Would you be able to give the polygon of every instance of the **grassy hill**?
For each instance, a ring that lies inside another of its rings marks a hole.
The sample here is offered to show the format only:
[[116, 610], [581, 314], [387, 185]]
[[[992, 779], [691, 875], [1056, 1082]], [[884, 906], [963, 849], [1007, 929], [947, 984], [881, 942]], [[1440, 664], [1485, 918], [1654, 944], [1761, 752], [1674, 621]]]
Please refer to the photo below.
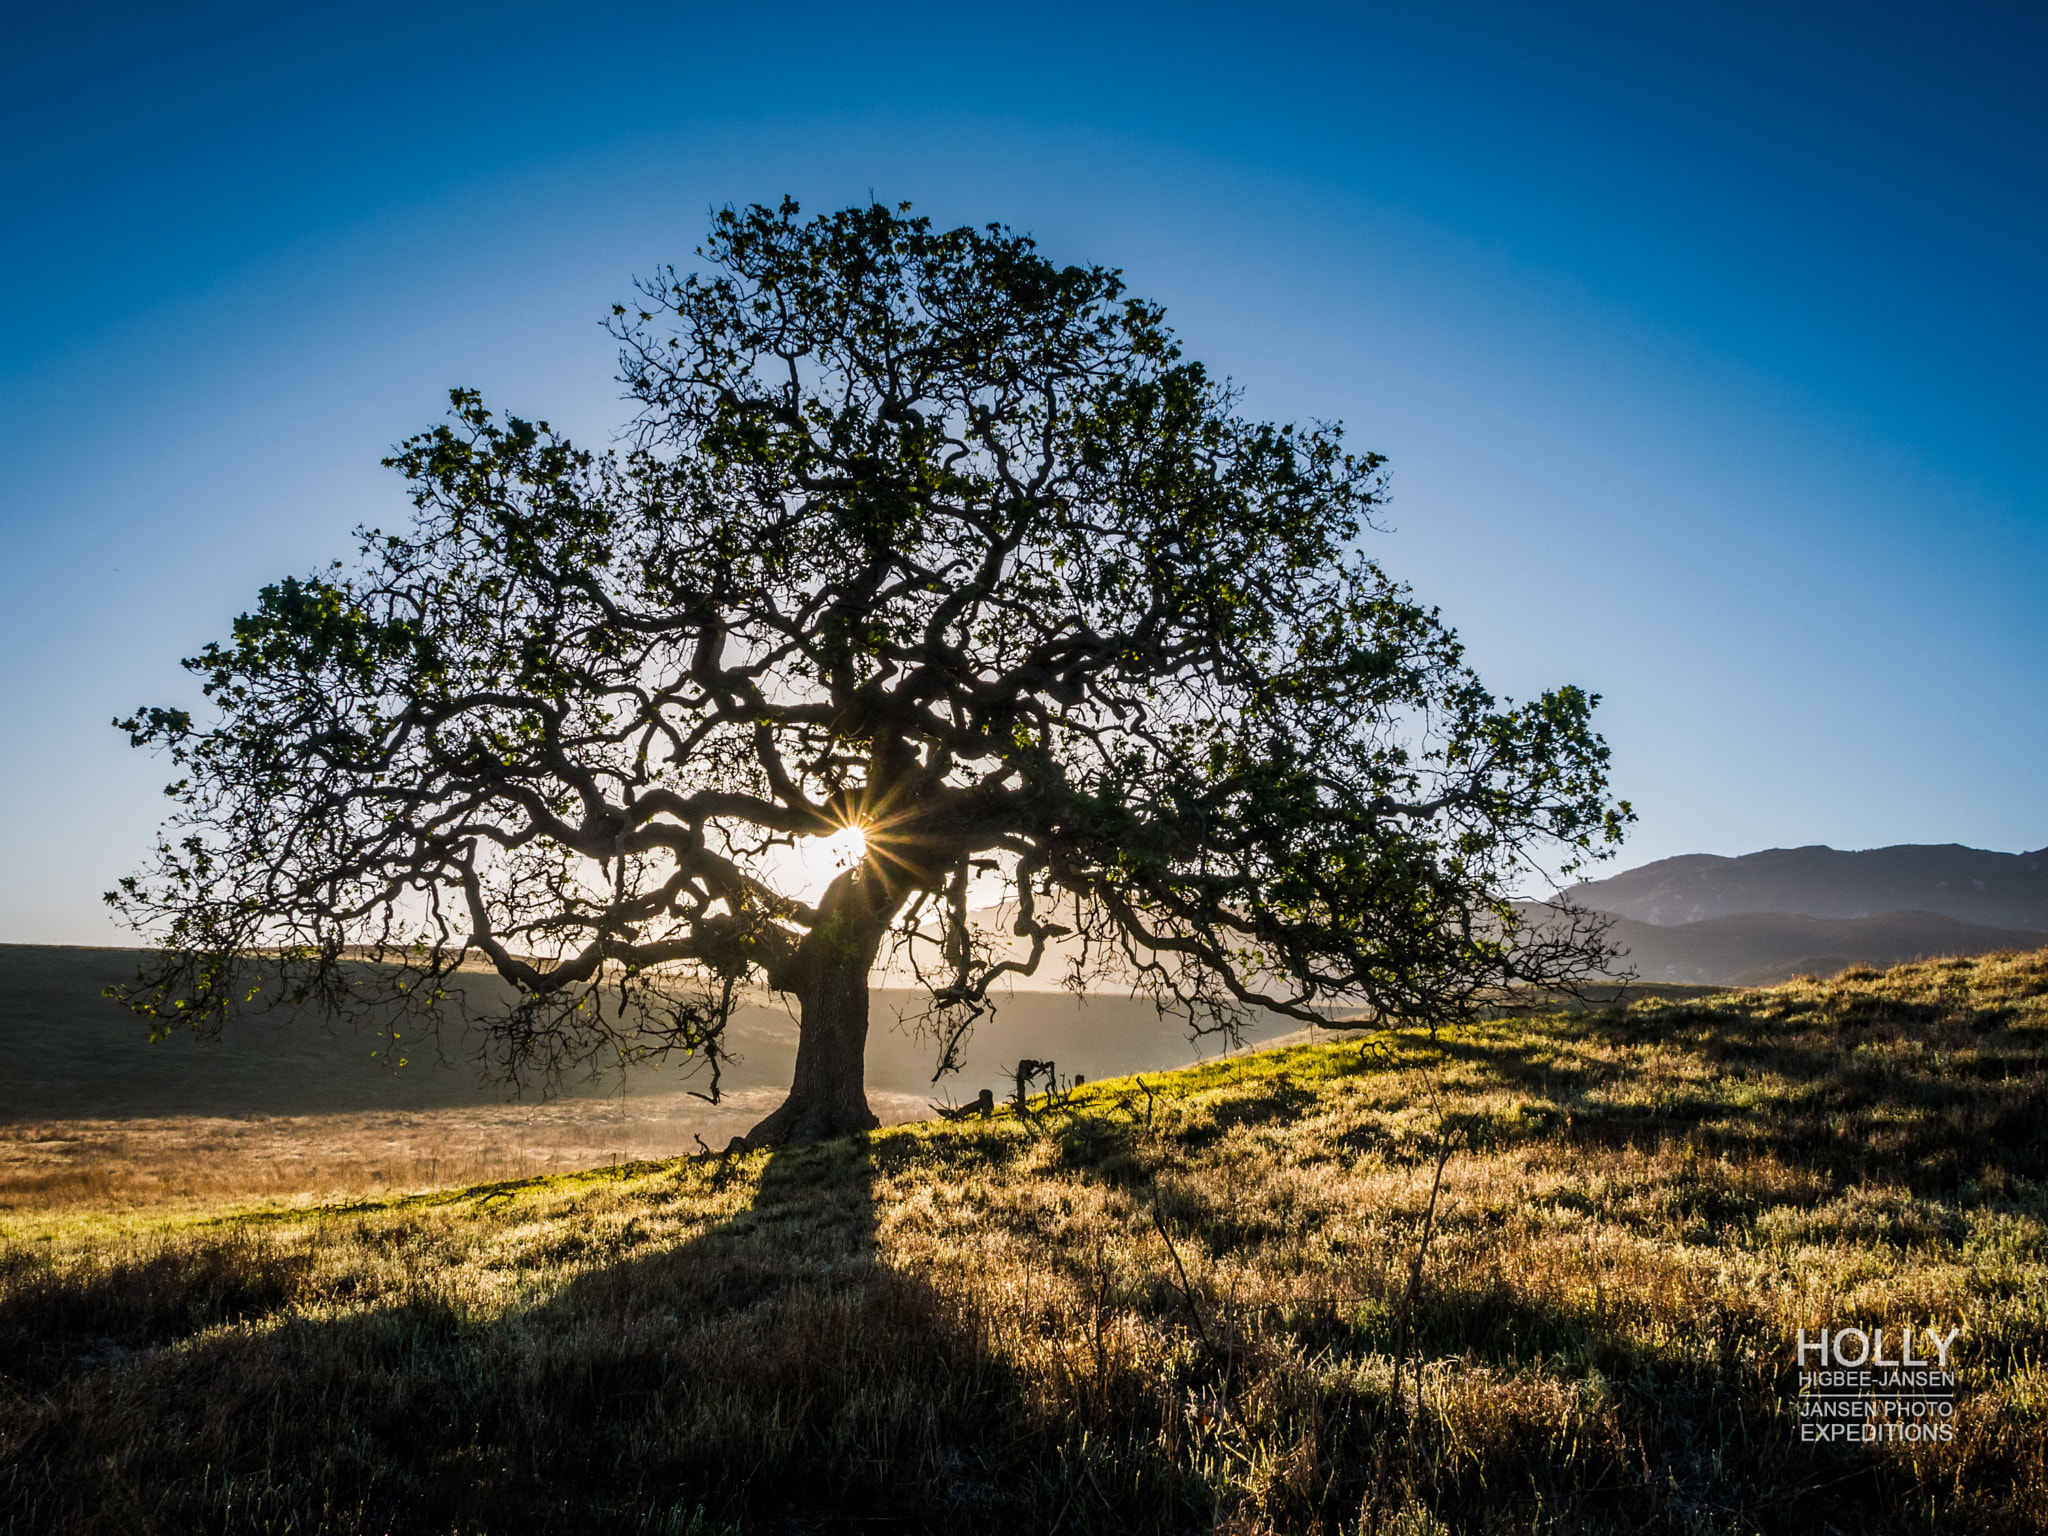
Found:
[[[907, 1125], [802, 1152], [639, 1165], [307, 1210], [264, 1205], [0, 1214], [0, 1529], [19, 1531], [651, 1532], [776, 1531], [2035, 1531], [2048, 1514], [2048, 954], [1942, 962], [1712, 997], [1487, 1022], [1437, 1040], [1403, 1032], [1096, 1084], [1022, 1118]], [[1806, 1444], [1794, 1406], [1798, 1330], [1914, 1323], [1958, 1328], [1955, 1438], [1942, 1444]]]

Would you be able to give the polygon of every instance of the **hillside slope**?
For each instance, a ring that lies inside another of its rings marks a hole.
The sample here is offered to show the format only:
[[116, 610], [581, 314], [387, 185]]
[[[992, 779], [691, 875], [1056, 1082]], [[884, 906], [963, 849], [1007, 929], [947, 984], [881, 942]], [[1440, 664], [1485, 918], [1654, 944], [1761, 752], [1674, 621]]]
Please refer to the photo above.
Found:
[[[909, 1126], [800, 1152], [656, 1164], [333, 1207], [0, 1218], [0, 1529], [141, 1533], [228, 1529], [349, 1533], [914, 1531], [1166, 1533], [2041, 1531], [2048, 1486], [2048, 953], [1657, 1006], [1493, 1021], [1447, 1034], [1287, 1050], [1089, 1090], [1020, 1118]], [[1797, 1398], [1798, 1336], [1855, 1325], [1955, 1329], [1953, 1433], [1937, 1442], [1812, 1443]]]
[[1783, 913], [1816, 918], [1849, 919], [1910, 911], [1928, 912], [1987, 927], [2048, 932], [2048, 849], [2012, 855], [1952, 845], [1901, 845], [1865, 851], [1842, 851], [1822, 846], [1767, 850], [1733, 858], [1702, 854], [1667, 859], [1574, 887], [1570, 894], [1584, 905], [1656, 926], [1671, 926], [1744, 913]]

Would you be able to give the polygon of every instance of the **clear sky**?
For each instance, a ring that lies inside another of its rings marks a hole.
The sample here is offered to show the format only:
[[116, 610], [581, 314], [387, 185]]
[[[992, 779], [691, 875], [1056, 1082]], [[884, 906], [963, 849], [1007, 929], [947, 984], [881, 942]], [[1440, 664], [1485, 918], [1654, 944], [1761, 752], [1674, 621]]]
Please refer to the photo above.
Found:
[[141, 860], [167, 772], [106, 724], [140, 704], [196, 702], [176, 659], [222, 633], [263, 583], [351, 553], [350, 527], [405, 515], [384, 451], [437, 417], [450, 384], [601, 443], [626, 415], [599, 320], [637, 272], [688, 261], [713, 206], [793, 195], [816, 210], [880, 196], [950, 222], [1006, 221], [1058, 259], [1117, 264], [1260, 416], [1336, 419], [1391, 459], [1395, 499], [1373, 553], [1446, 613], [1495, 689], [1519, 695], [1568, 680], [1602, 692], [1617, 785], [1643, 817], [1622, 861], [1806, 843], [1962, 842], [2009, 851], [2048, 845], [2048, 283], [2048, 11], [2039, 5], [1158, 7], [527, 5], [10, 7], [0, 57], [0, 282], [0, 806], [0, 941], [123, 942], [97, 895]]

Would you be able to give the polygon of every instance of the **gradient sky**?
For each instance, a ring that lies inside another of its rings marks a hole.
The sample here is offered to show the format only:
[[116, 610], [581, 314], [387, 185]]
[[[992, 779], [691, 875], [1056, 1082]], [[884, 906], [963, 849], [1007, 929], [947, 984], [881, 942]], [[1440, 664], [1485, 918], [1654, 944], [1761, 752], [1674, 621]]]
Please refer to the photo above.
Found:
[[1569, 680], [1601, 692], [1618, 787], [1642, 812], [1623, 865], [1689, 851], [1956, 841], [2011, 851], [2048, 845], [2048, 385], [2048, 11], [2040, 6], [961, 7], [703, 7], [630, 6], [11, 7], [0, 61], [0, 281], [0, 667], [1, 941], [123, 943], [97, 897], [145, 853], [167, 773], [106, 724], [140, 704], [196, 702], [177, 660], [223, 632], [263, 583], [352, 553], [351, 527], [405, 516], [387, 447], [436, 419], [451, 384], [600, 444], [626, 416], [600, 319], [636, 273], [690, 258], [714, 205], [795, 196], [815, 210], [880, 196], [949, 223], [999, 220], [1036, 234], [1053, 259], [1118, 264], [1258, 416], [1335, 419], [1390, 458], [1395, 498], [1371, 552], [1445, 611], [1492, 687], [1516, 696]]

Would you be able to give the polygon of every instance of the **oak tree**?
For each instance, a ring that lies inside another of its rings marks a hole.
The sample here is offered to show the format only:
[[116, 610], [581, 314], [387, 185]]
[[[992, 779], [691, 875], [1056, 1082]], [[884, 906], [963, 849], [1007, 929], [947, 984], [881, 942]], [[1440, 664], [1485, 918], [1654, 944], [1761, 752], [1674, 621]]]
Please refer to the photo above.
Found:
[[[1115, 975], [1203, 1027], [1229, 1027], [1253, 1012], [1449, 1021], [1510, 986], [1571, 984], [1608, 956], [1594, 922], [1528, 924], [1510, 898], [1537, 869], [1605, 855], [1629, 816], [1610, 796], [1592, 696], [1567, 686], [1520, 705], [1495, 699], [1467, 666], [1453, 632], [1360, 550], [1385, 491], [1381, 458], [1347, 449], [1340, 427], [1253, 421], [1111, 268], [1055, 265], [1004, 227], [946, 229], [879, 204], [807, 218], [789, 201], [717, 214], [697, 273], [663, 270], [611, 315], [636, 416], [614, 448], [594, 453], [458, 390], [448, 420], [394, 452], [417, 512], [403, 532], [364, 531], [358, 564], [281, 582], [188, 666], [203, 679], [208, 715], [152, 708], [121, 724], [138, 744], [166, 746], [183, 775], [153, 866], [112, 894], [161, 953], [128, 1001], [158, 1020], [214, 1029], [253, 995], [344, 1008], [369, 997], [431, 1017], [481, 994], [463, 978], [485, 961], [513, 990], [485, 1021], [496, 1067], [516, 1078], [639, 1050], [681, 1050], [717, 1066], [733, 1000], [760, 984], [794, 998], [802, 1027], [791, 1094], [750, 1140], [803, 1141], [873, 1126], [862, 1079], [871, 974], [889, 946], [926, 986], [943, 1068], [1004, 976], [1056, 966]], [[791, 882], [791, 846], [853, 827], [864, 851], [811, 900]]]

